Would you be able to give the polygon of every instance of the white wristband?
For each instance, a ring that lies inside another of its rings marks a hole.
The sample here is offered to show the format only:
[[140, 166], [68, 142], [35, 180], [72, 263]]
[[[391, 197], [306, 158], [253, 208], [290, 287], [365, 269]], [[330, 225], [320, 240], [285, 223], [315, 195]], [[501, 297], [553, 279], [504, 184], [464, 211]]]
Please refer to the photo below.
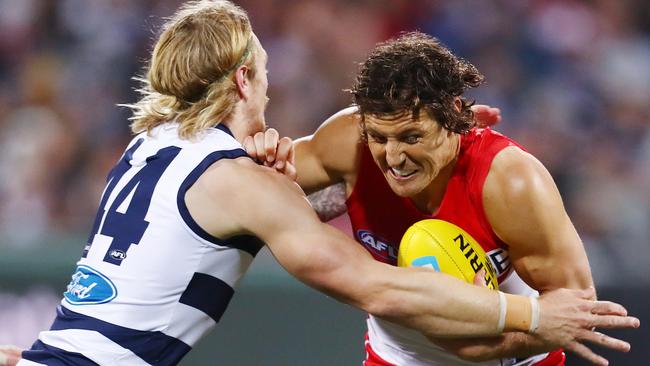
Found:
[[497, 326], [497, 333], [500, 334], [503, 332], [505, 325], [507, 306], [507, 301], [504, 293], [500, 291], [498, 291], [499, 297], [499, 316]]
[[530, 299], [531, 309], [531, 321], [529, 331], [528, 333], [534, 333], [537, 329], [539, 324], [540, 312], [539, 304], [537, 298], [533, 296], [530, 296], [529, 299]]

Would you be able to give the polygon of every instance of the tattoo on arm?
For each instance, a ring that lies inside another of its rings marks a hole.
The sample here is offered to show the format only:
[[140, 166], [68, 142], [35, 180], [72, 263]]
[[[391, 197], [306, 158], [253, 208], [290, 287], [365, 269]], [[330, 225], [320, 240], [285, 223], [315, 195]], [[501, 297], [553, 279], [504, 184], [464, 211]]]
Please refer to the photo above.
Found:
[[339, 183], [313, 193], [308, 196], [309, 201], [323, 223], [341, 215], [347, 211], [347, 207], [345, 203], [347, 197], [344, 183]]

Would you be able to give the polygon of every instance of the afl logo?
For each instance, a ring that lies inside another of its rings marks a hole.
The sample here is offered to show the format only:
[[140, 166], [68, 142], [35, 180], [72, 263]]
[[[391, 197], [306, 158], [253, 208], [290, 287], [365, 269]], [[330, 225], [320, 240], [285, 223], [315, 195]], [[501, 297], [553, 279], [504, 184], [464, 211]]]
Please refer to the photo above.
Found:
[[124, 251], [118, 250], [112, 250], [109, 255], [114, 259], [119, 260], [123, 260], [126, 258], [126, 254]]
[[379, 257], [388, 263], [396, 264], [397, 260], [397, 249], [392, 245], [383, 239], [376, 236], [371, 232], [366, 230], [358, 230], [356, 234], [358, 239], [366, 248], [374, 256]]

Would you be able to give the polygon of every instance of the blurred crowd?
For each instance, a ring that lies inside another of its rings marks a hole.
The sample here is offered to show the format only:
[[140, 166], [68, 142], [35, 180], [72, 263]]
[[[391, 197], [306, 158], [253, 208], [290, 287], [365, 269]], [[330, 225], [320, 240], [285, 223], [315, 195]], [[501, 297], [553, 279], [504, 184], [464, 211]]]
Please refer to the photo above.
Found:
[[[325, 118], [351, 102], [344, 89], [350, 86], [358, 64], [375, 44], [406, 30], [420, 30], [438, 37], [456, 53], [474, 63], [486, 77], [487, 83], [469, 94], [477, 102], [502, 108], [503, 122], [496, 128], [519, 141], [548, 167], [558, 184], [569, 212], [588, 250], [597, 284], [610, 283], [621, 277], [650, 284], [646, 271], [650, 256], [650, 116], [650, 2], [643, 0], [533, 0], [457, 1], [376, 0], [235, 0], [248, 11], [255, 30], [269, 54], [270, 101], [266, 121], [285, 135], [295, 138], [311, 133]], [[129, 110], [115, 105], [136, 101], [138, 84], [131, 77], [141, 75], [159, 24], [179, 6], [179, 0], [0, 0], [0, 221], [0, 246], [17, 248], [53, 245], [49, 238], [86, 235], [92, 223], [106, 175], [130, 138], [128, 124]]]

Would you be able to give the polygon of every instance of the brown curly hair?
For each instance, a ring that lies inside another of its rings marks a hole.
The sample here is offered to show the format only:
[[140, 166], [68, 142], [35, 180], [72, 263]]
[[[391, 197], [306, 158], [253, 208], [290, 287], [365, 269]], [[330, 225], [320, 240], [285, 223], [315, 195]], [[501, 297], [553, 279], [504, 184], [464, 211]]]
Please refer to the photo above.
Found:
[[[435, 38], [420, 32], [408, 32], [398, 37], [379, 44], [360, 65], [360, 69], [352, 88], [348, 91], [353, 95], [353, 103], [357, 106], [363, 122], [365, 115], [398, 117], [410, 112], [414, 119], [418, 118], [422, 108], [435, 120], [446, 129], [458, 133], [465, 133], [474, 126], [473, 114], [470, 108], [474, 103], [461, 97], [465, 90], [480, 85], [484, 79], [475, 66], [456, 56]], [[461, 107], [459, 112], [454, 106], [456, 98], [460, 99]]]

